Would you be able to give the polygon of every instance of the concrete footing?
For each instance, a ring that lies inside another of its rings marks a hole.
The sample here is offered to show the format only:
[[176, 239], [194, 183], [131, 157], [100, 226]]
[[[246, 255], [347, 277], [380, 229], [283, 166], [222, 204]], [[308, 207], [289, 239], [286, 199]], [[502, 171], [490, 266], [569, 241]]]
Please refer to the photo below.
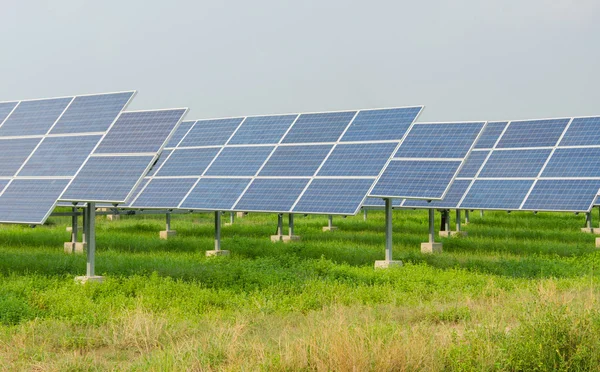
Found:
[[206, 257], [227, 256], [231, 253], [230, 252], [229, 250], [209, 250], [205, 252]]
[[595, 243], [596, 248], [600, 248], [600, 238], [596, 238]]
[[120, 220], [121, 215], [113, 215], [115, 214], [111, 215], [110, 214], [106, 216], [108, 221]]
[[334, 231], [338, 229], [338, 227], [336, 226], [324, 226], [322, 229], [323, 232], [330, 231]]
[[600, 235], [600, 228], [581, 228], [581, 231], [585, 233], [596, 234], [596, 235]]
[[297, 241], [301, 240], [301, 237], [296, 235], [288, 236], [290, 235], [272, 235], [271, 237], [271, 241], [274, 242], [281, 242], [279, 241], [286, 243], [292, 241]]
[[469, 234], [465, 231], [440, 231], [439, 234], [440, 237], [465, 237]]
[[160, 239], [162, 239], [167, 240], [168, 238], [176, 236], [177, 233], [176, 230], [163, 230], [165, 231], [160, 231], [159, 234]]
[[68, 254], [72, 254], [73, 253], [78, 254], [82, 254], [85, 252], [86, 244], [85, 242], [79, 242], [75, 243], [71, 242], [65, 242], [64, 245], [64, 252]]
[[421, 252], [424, 253], [438, 253], [442, 252], [443, 245], [442, 243], [432, 242], [434, 243], [427, 242], [423, 242], [425, 243], [421, 243]]
[[236, 216], [237, 218], [241, 218], [245, 217], [247, 213], [245, 212], [236, 212]]
[[101, 283], [103, 282], [105, 278], [102, 276], [77, 276], [76, 278], [75, 276], [75, 281], [82, 284], [85, 284], [89, 282], [94, 282]]
[[374, 268], [377, 269], [384, 269], [403, 266], [403, 262], [399, 260], [377, 260], [376, 262], [375, 260]]

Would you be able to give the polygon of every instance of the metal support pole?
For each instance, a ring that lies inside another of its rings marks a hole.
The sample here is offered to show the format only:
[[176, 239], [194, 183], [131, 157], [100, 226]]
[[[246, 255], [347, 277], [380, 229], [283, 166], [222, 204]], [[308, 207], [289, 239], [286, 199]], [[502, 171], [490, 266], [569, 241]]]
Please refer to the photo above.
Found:
[[171, 215], [170, 213], [166, 213], [166, 231], [170, 231], [171, 229]]
[[88, 219], [86, 209], [83, 210], [82, 219], [83, 228], [82, 237], [82, 242], [86, 242], [87, 229], [88, 223], [87, 224]]
[[434, 223], [434, 209], [429, 209], [429, 243], [434, 243], [435, 230]]
[[592, 217], [591, 212], [587, 212], [586, 215], [586, 228], [591, 229], [592, 229]]
[[214, 216], [215, 214], [215, 251], [220, 251], [221, 249], [221, 243], [220, 239], [221, 231], [221, 215], [220, 211], [215, 211]]
[[288, 214], [289, 227], [288, 234], [290, 238], [294, 235], [294, 214], [290, 213], [291, 214]]
[[450, 215], [449, 210], [445, 210], [444, 212], [445, 216], [445, 226], [444, 231], [450, 231]]
[[469, 222], [469, 210], [465, 210], [465, 224], [469, 224], [470, 220]]
[[457, 209], [456, 212], [456, 232], [461, 231], [461, 213], [460, 209]]
[[385, 222], [386, 240], [385, 261], [392, 261], [392, 244], [393, 246], [392, 235], [393, 232], [392, 227], [392, 200], [389, 198], [384, 199], [385, 203]]
[[446, 219], [446, 215], [444, 210], [441, 210], [440, 213], [440, 231], [445, 231], [445, 227], [446, 225], [445, 221]]
[[480, 216], [482, 219], [484, 215], [484, 211], [482, 210], [480, 210]]
[[332, 220], [333, 216], [331, 215], [329, 215], [328, 218], [328, 226], [331, 231], [332, 225]]
[[278, 214], [278, 221], [277, 234], [278, 236], [282, 236], [283, 235], [282, 232], [283, 220], [283, 216], [282, 214]]
[[363, 212], [363, 220], [366, 221], [367, 221], [367, 209], [364, 209]]
[[233, 224], [234, 222], [235, 213], [234, 212], [230, 212], [230, 224]]
[[71, 209], [73, 210], [72, 223], [71, 241], [73, 245], [72, 249], [75, 250], [75, 245], [77, 242], [78, 228], [77, 223], [78, 225], [78, 218], [76, 213], [78, 208], [74, 207]]
[[91, 202], [87, 202], [86, 213], [87, 228], [85, 230], [86, 235], [87, 251], [87, 258], [86, 277], [95, 277], [95, 203]]

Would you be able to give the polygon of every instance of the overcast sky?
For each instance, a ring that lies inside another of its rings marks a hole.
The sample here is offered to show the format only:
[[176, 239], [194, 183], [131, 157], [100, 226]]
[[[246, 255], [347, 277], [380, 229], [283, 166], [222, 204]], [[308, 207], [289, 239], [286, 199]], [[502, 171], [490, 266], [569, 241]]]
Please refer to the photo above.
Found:
[[130, 109], [190, 107], [189, 119], [244, 115], [397, 106], [425, 104], [421, 121], [516, 119], [600, 114], [600, 0], [551, 0], [359, 1], [338, 0], [334, 1], [216, 1], [99, 1], [65, 0], [44, 1], [0, 0], [0, 101], [135, 89], [139, 91]]

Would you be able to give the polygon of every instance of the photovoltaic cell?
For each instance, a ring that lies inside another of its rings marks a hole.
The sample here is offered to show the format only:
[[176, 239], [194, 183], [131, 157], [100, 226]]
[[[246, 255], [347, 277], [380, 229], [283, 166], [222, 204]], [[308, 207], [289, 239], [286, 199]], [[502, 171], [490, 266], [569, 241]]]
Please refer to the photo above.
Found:
[[493, 148], [496, 142], [502, 133], [508, 122], [488, 122], [485, 129], [476, 143], [474, 149], [489, 149]]
[[388, 164], [387, 168], [371, 192], [371, 196], [376, 196], [386, 197], [392, 195], [396, 197], [437, 199], [442, 197], [450, 182], [463, 161], [400, 161], [394, 160]]
[[317, 176], [378, 176], [385, 164], [396, 148], [397, 143], [376, 143], [354, 144], [341, 144], [336, 147], [320, 170]]
[[600, 180], [539, 180], [534, 187], [523, 207], [526, 210], [576, 211], [587, 211], [593, 204], [593, 202], [600, 189]]
[[600, 177], [600, 148], [557, 148], [544, 170], [542, 177]]
[[19, 102], [0, 102], [0, 125], [5, 120], [17, 104]]
[[305, 187], [309, 180], [307, 179], [256, 179], [250, 186], [237, 204], [234, 209], [240, 211], [289, 211]]
[[515, 210], [519, 208], [534, 181], [532, 180], [476, 180], [473, 184], [460, 205], [460, 209], [490, 209]]
[[537, 177], [548, 157], [551, 152], [549, 149], [543, 149], [539, 150], [516, 150], [494, 151], [479, 175], [479, 178], [514, 178]]
[[155, 156], [145, 155], [143, 156], [92, 156], [78, 174], [60, 199], [66, 201], [74, 200], [87, 201], [112, 202], [125, 202], [128, 196], [132, 191], [153, 160]]
[[45, 135], [72, 100], [72, 96], [67, 98], [45, 99], [41, 100], [25, 101], [21, 102], [9, 117], [5, 121], [0, 128], [0, 136]]
[[346, 112], [320, 113], [306, 114], [301, 114], [283, 140], [282, 143], [304, 143], [327, 142], [333, 142], [337, 141], [352, 119], [355, 115], [357, 111], [348, 111]]
[[403, 142], [394, 157], [397, 158], [461, 158], [466, 156], [473, 145], [482, 128], [485, 123], [481, 122], [479, 123], [451, 123], [429, 124], [415, 124], [409, 134]]
[[374, 180], [366, 179], [315, 179], [309, 186], [296, 205], [293, 210], [296, 213], [315, 213], [353, 215], [356, 214], [369, 190]]
[[600, 117], [588, 117], [584, 118], [574, 118], [568, 128], [559, 145], [562, 146], [587, 146], [600, 144]]
[[401, 140], [412, 123], [417, 117], [422, 109], [422, 105], [417, 107], [371, 110], [361, 110], [356, 117], [344, 135], [341, 141], [354, 141]]
[[252, 180], [249, 178], [227, 178], [223, 179], [215, 178], [202, 178], [179, 207], [183, 209], [210, 210], [227, 210], [231, 209], [248, 184]]
[[187, 133], [195, 122], [196, 121], [183, 121], [174, 133], [169, 141], [166, 145], [165, 148], [171, 148], [176, 147], [181, 140]]
[[179, 147], [212, 146], [220, 146], [224, 145], [242, 121], [244, 118], [202, 120], [198, 120], [182, 141]]
[[97, 144], [101, 140], [101, 135], [88, 135], [83, 136], [49, 137], [45, 138], [18, 174], [18, 176], [74, 176]]
[[219, 151], [219, 148], [182, 149], [174, 151], [169, 158], [157, 172], [155, 176], [198, 176], [202, 175], [213, 160]]
[[275, 147], [272, 146], [254, 146], [250, 147], [236, 147], [224, 148], [222, 152], [217, 156], [215, 160], [205, 173], [206, 176], [254, 176], [266, 160]]
[[295, 146], [280, 146], [269, 159], [258, 176], [313, 176], [333, 146], [331, 145], [299, 145]]
[[10, 177], [15, 175], [24, 162], [42, 139], [38, 138], [22, 138], [20, 139], [0, 139], [0, 165], [0, 176], [6, 176]]
[[152, 179], [139, 196], [131, 205], [133, 207], [143, 207], [147, 206], [171, 208], [175, 205], [178, 205], [183, 198], [189, 191], [194, 184], [196, 183], [197, 179], [183, 178], [178, 179]]
[[102, 132], [106, 131], [125, 107], [136, 92], [130, 91], [126, 92], [81, 96], [77, 96], [70, 105], [67, 111], [63, 114], [50, 133], [55, 134], [95, 132]]
[[298, 116], [296, 113], [292, 115], [279, 115], [267, 116], [247, 117], [242, 125], [228, 143], [233, 145], [248, 144], [271, 144], [278, 143], [283, 136]]
[[125, 148], [127, 152], [158, 152], [164, 144], [165, 140], [177, 125], [187, 110], [185, 109], [175, 109], [171, 110], [162, 110], [135, 112], [126, 112], [121, 115], [95, 151], [95, 153], [123, 153]]
[[16, 179], [9, 185], [0, 197], [0, 215], [3, 221], [8, 221], [16, 223], [23, 223], [40, 224], [44, 222], [46, 217], [51, 211], [59, 196], [63, 191], [70, 180], [64, 179]]
[[555, 146], [564, 130], [570, 120], [568, 117], [564, 119], [550, 119], [538, 120], [516, 121], [510, 122], [504, 134], [498, 143], [497, 148], [541, 147], [550, 146]]
[[471, 178], [476, 176], [488, 155], [491, 151], [472, 151], [466, 160], [457, 177], [466, 177]]

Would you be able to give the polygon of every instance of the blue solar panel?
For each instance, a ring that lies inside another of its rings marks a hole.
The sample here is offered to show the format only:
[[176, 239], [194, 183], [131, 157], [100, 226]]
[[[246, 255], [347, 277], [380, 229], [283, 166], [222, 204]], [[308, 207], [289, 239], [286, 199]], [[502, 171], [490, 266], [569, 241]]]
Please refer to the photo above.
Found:
[[457, 170], [461, 164], [461, 161], [392, 161], [369, 195], [374, 196], [389, 196], [411, 198], [417, 198], [438, 199], [442, 197], [444, 192], [453, 178]]
[[51, 134], [95, 132], [101, 132], [106, 131], [125, 107], [134, 94], [134, 92], [124, 92], [120, 93], [115, 93], [81, 96], [77, 96], [53, 128]]
[[254, 176], [259, 170], [273, 150], [274, 146], [254, 146], [252, 147], [242, 147], [224, 148], [213, 163], [208, 169], [205, 174], [207, 176]]
[[362, 202], [372, 185], [374, 180], [364, 179], [315, 179], [309, 186], [296, 205], [293, 210], [296, 213], [316, 213], [354, 215], [359, 210]]
[[275, 144], [279, 142], [282, 137], [290, 127], [298, 115], [294, 114], [295, 115], [279, 115], [267, 116], [247, 117], [243, 124], [240, 127], [232, 138], [229, 144]]
[[14, 108], [18, 103], [19, 102], [1, 102], [0, 105], [0, 125], [12, 111]]
[[172, 208], [173, 206], [177, 206], [190, 190], [197, 180], [194, 178], [180, 178], [178, 179], [152, 179], [131, 205], [133, 207], [139, 207]]
[[107, 202], [125, 202], [128, 196], [132, 191], [145, 171], [153, 161], [154, 156], [92, 156], [74, 179], [61, 198], [61, 200], [73, 200]]
[[283, 140], [282, 143], [303, 143], [326, 142], [333, 142], [337, 141], [355, 115], [357, 111], [349, 111], [345, 112], [323, 113], [305, 114], [301, 114]]
[[573, 119], [559, 145], [562, 146], [577, 146], [596, 145], [600, 144], [600, 117], [588, 117], [586, 118], [577, 118]]
[[456, 208], [456, 207], [462, 198], [471, 183], [471, 180], [456, 180], [450, 187], [446, 195], [443, 200], [439, 201], [434, 200], [434, 201], [429, 202], [425, 200], [405, 200], [403, 207], [435, 208]]
[[379, 143], [375, 144], [338, 144], [320, 170], [317, 176], [378, 176], [384, 166], [396, 148], [397, 143]]
[[484, 122], [476, 122], [474, 123], [451, 123], [429, 124], [415, 124], [395, 155], [394, 158], [461, 158], [467, 155], [478, 135], [485, 124]]
[[476, 180], [460, 205], [460, 209], [488, 209], [511, 210], [515, 210], [519, 208], [534, 181], [532, 180]]
[[476, 176], [488, 155], [491, 151], [472, 151], [466, 160], [457, 177], [467, 178], [471, 178]]
[[269, 159], [259, 174], [261, 176], [313, 176], [333, 146], [331, 145], [302, 145], [298, 146], [280, 146]]
[[493, 148], [498, 139], [502, 133], [508, 122], [488, 122], [485, 129], [476, 143], [474, 149], [489, 149]]
[[45, 135], [60, 116], [71, 101], [73, 97], [64, 98], [48, 99], [28, 101], [22, 101], [12, 113], [5, 121], [0, 128], [0, 136]]
[[0, 179], [0, 194], [1, 194], [5, 187], [9, 184], [10, 180], [6, 179]]
[[244, 118], [232, 118], [230, 119], [224, 119], [202, 120], [197, 121], [189, 132], [183, 139], [179, 146], [180, 147], [209, 146], [220, 146], [225, 144], [237, 128]]
[[308, 179], [255, 179], [238, 203], [234, 208], [240, 211], [289, 211], [309, 181]]
[[514, 121], [510, 122], [504, 134], [498, 143], [496, 148], [542, 147], [555, 146], [568, 123], [571, 120], [567, 118], [565, 119], [548, 119], [540, 120]]
[[0, 139], [0, 176], [14, 176], [21, 166], [38, 144], [40, 142], [40, 138], [25, 138], [21, 139]]
[[[367, 197], [363, 203], [362, 207], [373, 208], [383, 208], [385, 205], [384, 199], [380, 198], [377, 198]], [[392, 199], [392, 204], [393, 208], [400, 207], [403, 201], [403, 199]]]
[[600, 188], [600, 180], [539, 180], [534, 187], [522, 209], [531, 210], [572, 211], [586, 211], [590, 209]]
[[219, 148], [202, 148], [198, 149], [176, 149], [156, 174], [156, 176], [199, 176], [203, 174], [219, 151]]
[[202, 178], [181, 205], [180, 208], [185, 209], [214, 210], [227, 210], [231, 209], [246, 187], [251, 180], [250, 178], [226, 178], [222, 179], [216, 178]]
[[156, 160], [151, 169], [148, 173], [147, 176], [154, 176], [157, 172], [162, 166], [165, 162], [171, 153], [172, 150], [163, 150], [158, 159]]
[[132, 112], [126, 112], [122, 114], [109, 131], [95, 151], [95, 153], [156, 152], [160, 150], [169, 134], [175, 129], [187, 111], [186, 109], [175, 109], [171, 110], [163, 110]]
[[[141, 191], [145, 189], [146, 184], [150, 181], [150, 178], [144, 178], [138, 185], [124, 203], [120, 203], [119, 206], [124, 207], [128, 207], [137, 197], [141, 192]], [[96, 205], [100, 207], [104, 204], [102, 203], [97, 203]], [[107, 205], [111, 206], [115, 203], [110, 203], [112, 204]]]
[[361, 110], [356, 117], [344, 135], [341, 141], [359, 141], [382, 140], [401, 140], [412, 123], [417, 117], [422, 109], [422, 105], [418, 107], [396, 108], [390, 109], [368, 110]]
[[70, 180], [64, 179], [54, 180], [52, 179], [16, 179], [9, 185], [0, 197], [0, 215], [3, 221], [10, 221], [16, 223], [25, 223], [38, 224], [42, 223], [53, 208], [59, 196], [63, 191]]
[[22, 170], [18, 174], [18, 176], [74, 176], [97, 144], [102, 139], [100, 135], [82, 136], [50, 137], [45, 138], [26, 163]]
[[517, 150], [495, 151], [491, 155], [479, 175], [479, 178], [487, 177], [510, 178], [537, 177], [548, 157], [551, 152], [551, 149], [543, 149], [539, 150]]
[[179, 126], [172, 136], [171, 138], [165, 146], [165, 148], [171, 148], [176, 147], [181, 140], [187, 133], [196, 121], [183, 121]]
[[555, 151], [543, 172], [542, 177], [600, 177], [600, 148], [558, 148]]

